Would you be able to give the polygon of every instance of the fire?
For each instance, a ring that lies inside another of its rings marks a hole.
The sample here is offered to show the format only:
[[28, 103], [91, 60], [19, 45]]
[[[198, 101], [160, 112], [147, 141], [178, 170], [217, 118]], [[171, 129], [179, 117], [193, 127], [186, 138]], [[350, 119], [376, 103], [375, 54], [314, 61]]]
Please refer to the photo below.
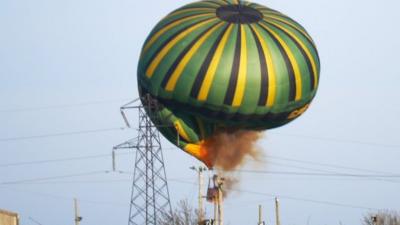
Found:
[[197, 158], [197, 159], [201, 161], [210, 169], [212, 169], [214, 165], [215, 160], [213, 160], [210, 156], [208, 149], [205, 146], [205, 141], [203, 141], [198, 144], [188, 144], [185, 146], [185, 150], [190, 154]]
[[257, 159], [261, 154], [255, 146], [256, 141], [261, 137], [261, 132], [257, 131], [243, 130], [222, 130], [217, 132], [212, 136], [197, 144], [190, 144], [186, 145], [185, 150], [192, 155], [201, 161], [209, 168], [213, 168], [214, 166], [219, 169], [226, 171], [230, 171], [235, 169], [244, 163], [246, 156], [248, 156]]

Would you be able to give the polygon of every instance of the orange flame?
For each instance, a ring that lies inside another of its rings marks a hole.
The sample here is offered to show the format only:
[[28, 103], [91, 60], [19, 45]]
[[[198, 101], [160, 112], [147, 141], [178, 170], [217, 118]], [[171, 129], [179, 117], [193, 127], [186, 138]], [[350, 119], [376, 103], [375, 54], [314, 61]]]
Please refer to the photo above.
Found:
[[247, 155], [253, 158], [257, 158], [261, 155], [254, 146], [255, 143], [261, 136], [259, 131], [239, 130], [234, 130], [230, 131], [226, 130], [216, 132], [213, 136], [197, 144], [188, 144], [184, 147], [186, 151], [204, 163], [209, 168], [213, 168], [214, 166], [223, 170], [228, 171], [235, 169], [243, 163]]
[[185, 150], [190, 154], [197, 158], [199, 160], [203, 162], [209, 169], [213, 168], [214, 164], [214, 160], [210, 156], [209, 152], [205, 146], [205, 141], [203, 141], [198, 144], [188, 144], [185, 146]]

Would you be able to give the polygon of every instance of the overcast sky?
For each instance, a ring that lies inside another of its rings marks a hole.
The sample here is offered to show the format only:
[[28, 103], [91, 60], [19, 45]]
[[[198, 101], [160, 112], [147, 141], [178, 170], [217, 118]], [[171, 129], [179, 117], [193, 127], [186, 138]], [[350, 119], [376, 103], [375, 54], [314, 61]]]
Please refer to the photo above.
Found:
[[[117, 129], [124, 126], [118, 107], [137, 96], [136, 68], [141, 46], [152, 27], [166, 14], [189, 1], [135, 0], [0, 0], [0, 207], [20, 213], [22, 225], [34, 224], [29, 218], [30, 216], [44, 225], [69, 225], [73, 223], [73, 198], [78, 197], [83, 218], [82, 225], [103, 225], [127, 224], [131, 183], [129, 175], [101, 173], [111, 168], [110, 148], [136, 135], [134, 131]], [[309, 0], [300, 1], [278, 0], [257, 0], [262, 4], [287, 14], [302, 24], [314, 39], [319, 50], [322, 70], [319, 90], [313, 103], [305, 114], [287, 126], [267, 132], [259, 144], [265, 153], [267, 164], [258, 165], [249, 162], [246, 168], [281, 172], [314, 173], [369, 174], [400, 175], [400, 141], [398, 137], [400, 124], [399, 82], [400, 71], [398, 54], [400, 50], [399, 13], [400, 2], [393, 0], [378, 1], [364, 0], [345, 1]], [[232, 193], [226, 203], [225, 220], [232, 225], [257, 224], [257, 204], [263, 204], [267, 225], [274, 222], [272, 196], [280, 196], [282, 225], [306, 225], [360, 224], [360, 218], [371, 209], [400, 209], [400, 176], [385, 178], [242, 173], [240, 189], [248, 192]], [[196, 176], [188, 167], [199, 163], [163, 139], [167, 173], [173, 203], [185, 198], [196, 205]], [[123, 154], [117, 157], [120, 170], [132, 171], [134, 154]], [[83, 156], [98, 156], [79, 160], [68, 160], [36, 164], [10, 165], [15, 163], [70, 158]], [[36, 178], [79, 175], [60, 179], [42, 180]], [[69, 135], [29, 138], [21, 138], [62, 133]], [[8, 183], [8, 181], [35, 180], [23, 183]], [[265, 193], [260, 196], [250, 192]]]

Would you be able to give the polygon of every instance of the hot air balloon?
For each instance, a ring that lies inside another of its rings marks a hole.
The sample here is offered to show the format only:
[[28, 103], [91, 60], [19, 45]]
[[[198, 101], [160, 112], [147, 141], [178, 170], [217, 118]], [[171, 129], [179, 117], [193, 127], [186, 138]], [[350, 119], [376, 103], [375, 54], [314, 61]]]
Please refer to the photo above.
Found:
[[149, 96], [161, 106], [157, 111], [158, 122], [162, 124], [158, 129], [168, 140], [211, 167], [213, 163], [208, 156], [206, 145], [207, 139], [220, 129], [235, 129], [264, 130], [279, 127], [292, 121], [301, 115], [309, 106], [316, 93], [319, 79], [320, 63], [316, 47], [311, 37], [301, 25], [287, 16], [277, 11], [255, 3], [235, 0], [205, 0], [186, 5], [170, 13], [155, 26], [146, 40], [142, 49], [138, 66], [138, 84], [140, 96]]

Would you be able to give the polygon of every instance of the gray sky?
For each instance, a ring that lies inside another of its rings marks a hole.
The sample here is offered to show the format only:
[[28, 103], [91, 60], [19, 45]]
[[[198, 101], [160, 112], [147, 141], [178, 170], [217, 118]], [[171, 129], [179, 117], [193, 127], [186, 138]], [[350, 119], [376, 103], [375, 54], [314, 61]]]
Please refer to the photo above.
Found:
[[[32, 161], [109, 154], [112, 146], [120, 143], [136, 134], [128, 130], [113, 130], [93, 133], [30, 139], [7, 140], [11, 138], [90, 130], [116, 128], [124, 126], [119, 113], [119, 106], [137, 96], [136, 79], [136, 68], [141, 46], [149, 31], [165, 14], [190, 1], [167, 1], [155, 0], [137, 1], [119, 0], [115, 1], [95, 0], [1, 0], [0, 8], [0, 207], [21, 213], [22, 225], [33, 224], [28, 218], [32, 217], [45, 225], [50, 224], [65, 225], [73, 223], [72, 197], [81, 199], [82, 225], [113, 224], [127, 224], [131, 183], [129, 175], [113, 174], [97, 174], [31, 183], [7, 184], [3, 182], [85, 173], [110, 169], [110, 157], [105, 157], [30, 165], [10, 166], [5, 164]], [[273, 0], [257, 2], [287, 14], [302, 24], [309, 32], [318, 46], [322, 64], [321, 80], [317, 96], [309, 110], [301, 117], [287, 126], [267, 132], [259, 144], [263, 147], [268, 162], [264, 165], [248, 164], [247, 168], [274, 171], [304, 173], [326, 171], [330, 173], [372, 174], [372, 172], [322, 166], [326, 164], [360, 168], [392, 174], [400, 174], [400, 143], [398, 135], [400, 109], [398, 85], [400, 72], [397, 54], [400, 50], [399, 13], [400, 2], [394, 0], [378, 1], [363, 0], [345, 1], [307, 0], [303, 1]], [[370, 178], [256, 174], [242, 173], [240, 189], [281, 196], [283, 225], [326, 224], [359, 224], [361, 216], [373, 208], [400, 209], [400, 177], [375, 179]], [[264, 204], [267, 224], [274, 222], [272, 196], [233, 192], [226, 204], [226, 218], [230, 225], [256, 224], [257, 204]], [[165, 141], [164, 150], [168, 177], [196, 183], [195, 175], [187, 168], [197, 162]], [[182, 183], [170, 180], [171, 202], [186, 198], [192, 203], [196, 204], [196, 185]], [[119, 168], [132, 171], [133, 153], [118, 157]], [[287, 160], [289, 159], [314, 162], [308, 164]]]

